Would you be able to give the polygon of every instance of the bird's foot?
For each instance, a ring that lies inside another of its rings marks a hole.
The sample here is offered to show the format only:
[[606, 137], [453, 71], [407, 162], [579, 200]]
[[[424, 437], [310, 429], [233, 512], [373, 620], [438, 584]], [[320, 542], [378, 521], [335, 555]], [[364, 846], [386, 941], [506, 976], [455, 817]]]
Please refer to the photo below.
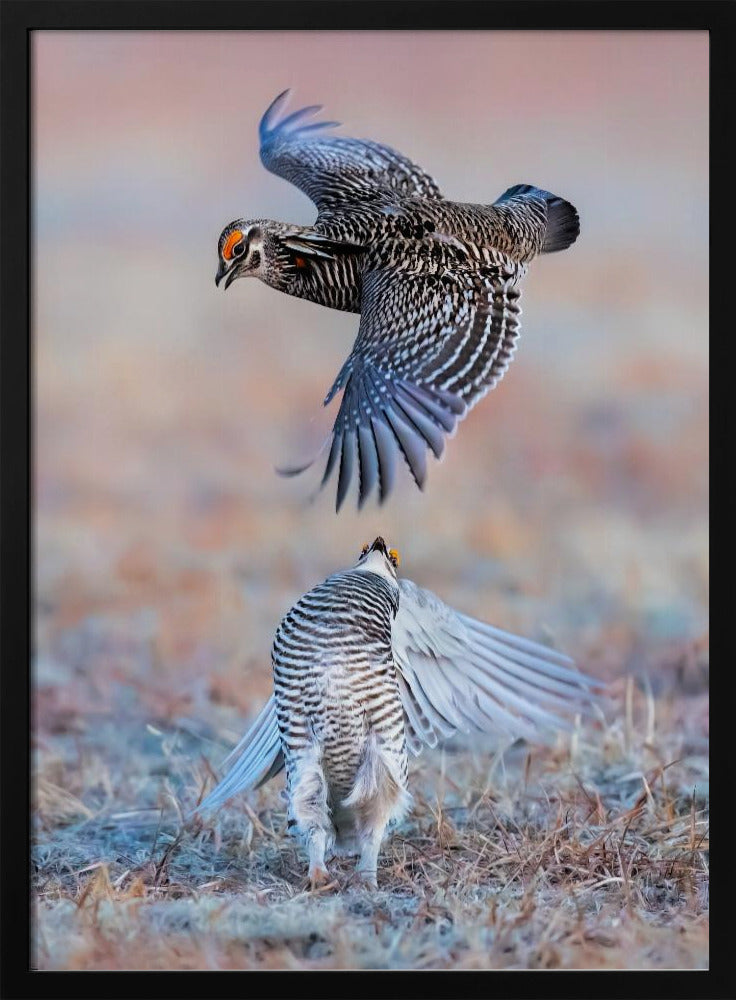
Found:
[[352, 888], [361, 889], [371, 891], [376, 891], [378, 887], [377, 882], [377, 877], [375, 872], [363, 871], [356, 869], [349, 878], [348, 885]]
[[309, 872], [309, 887], [311, 892], [327, 891], [338, 884], [330, 880], [330, 876], [326, 869], [322, 867], [312, 867]]

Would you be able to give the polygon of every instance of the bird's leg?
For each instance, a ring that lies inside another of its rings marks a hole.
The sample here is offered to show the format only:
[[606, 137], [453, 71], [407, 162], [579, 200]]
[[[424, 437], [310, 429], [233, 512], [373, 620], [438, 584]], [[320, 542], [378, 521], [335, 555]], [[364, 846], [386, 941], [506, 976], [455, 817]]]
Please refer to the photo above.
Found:
[[329, 875], [326, 869], [325, 860], [325, 855], [327, 844], [327, 833], [323, 827], [313, 827], [309, 832], [308, 839], [309, 873], [310, 888], [314, 890], [326, 884], [329, 880]]
[[366, 745], [364, 755], [351, 792], [342, 802], [342, 807], [352, 810], [360, 851], [360, 857], [355, 874], [370, 888], [377, 888], [377, 863], [380, 846], [389, 821], [400, 817], [408, 807], [409, 797], [404, 786], [404, 775], [401, 763], [384, 750], [375, 734], [371, 734]]
[[335, 835], [328, 804], [328, 791], [321, 763], [321, 752], [318, 745], [313, 744], [307, 751], [299, 755], [292, 766], [291, 809], [299, 831], [305, 838], [309, 860], [309, 879], [312, 890], [327, 883], [329, 879], [325, 863], [325, 854]]
[[361, 854], [356, 870], [356, 874], [369, 888], [377, 889], [377, 864], [380, 845], [384, 835], [386, 823], [372, 828], [361, 830], [360, 836]]

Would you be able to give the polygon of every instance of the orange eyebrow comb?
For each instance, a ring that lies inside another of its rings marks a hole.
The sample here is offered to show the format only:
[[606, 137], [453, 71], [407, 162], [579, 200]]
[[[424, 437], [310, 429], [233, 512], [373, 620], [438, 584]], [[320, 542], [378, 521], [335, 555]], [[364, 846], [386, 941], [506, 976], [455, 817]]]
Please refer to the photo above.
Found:
[[232, 257], [232, 252], [235, 245], [242, 240], [243, 235], [240, 230], [234, 230], [228, 237], [224, 245], [222, 253], [225, 260], [230, 260]]

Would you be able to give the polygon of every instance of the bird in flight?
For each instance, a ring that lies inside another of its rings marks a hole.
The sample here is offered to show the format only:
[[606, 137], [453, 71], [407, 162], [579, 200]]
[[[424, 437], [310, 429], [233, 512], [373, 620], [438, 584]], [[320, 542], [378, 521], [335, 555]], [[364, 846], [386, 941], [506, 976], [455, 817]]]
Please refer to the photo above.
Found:
[[[414, 162], [384, 144], [332, 134], [337, 122], [311, 120], [322, 106], [312, 106], [284, 115], [288, 89], [274, 100], [259, 123], [260, 157], [266, 169], [299, 187], [317, 206], [317, 220], [307, 227], [269, 220], [233, 220], [219, 238], [216, 283], [228, 288], [238, 277], [255, 276], [277, 290], [333, 308], [361, 314], [356, 341], [324, 401], [326, 406], [341, 390], [343, 394], [331, 434], [322, 485], [338, 470], [337, 511], [357, 473], [359, 508], [376, 486], [381, 504], [393, 489], [397, 458], [402, 456], [420, 490], [426, 482], [428, 450], [438, 459], [461, 418], [502, 378], [512, 358], [519, 333], [519, 283], [533, 257], [569, 248], [579, 234], [578, 212], [567, 200], [525, 183], [512, 186], [490, 206], [445, 200], [434, 180]], [[282, 472], [297, 475], [314, 462]]]
[[261, 786], [285, 767], [290, 830], [300, 836], [308, 851], [310, 884], [315, 888], [329, 881], [325, 857], [334, 847], [337, 853], [358, 854], [357, 875], [368, 885], [376, 887], [378, 854], [388, 823], [398, 821], [409, 807], [408, 757], [455, 734], [500, 731], [535, 742], [545, 742], [552, 731], [571, 727], [568, 716], [590, 711], [597, 702], [597, 682], [576, 670], [570, 657], [457, 612], [431, 592], [398, 575], [399, 555], [379, 537], [364, 547], [354, 567], [332, 575], [299, 599], [279, 623], [272, 646], [273, 694], [226, 762], [231, 769], [193, 812], [206, 814], [238, 793]]

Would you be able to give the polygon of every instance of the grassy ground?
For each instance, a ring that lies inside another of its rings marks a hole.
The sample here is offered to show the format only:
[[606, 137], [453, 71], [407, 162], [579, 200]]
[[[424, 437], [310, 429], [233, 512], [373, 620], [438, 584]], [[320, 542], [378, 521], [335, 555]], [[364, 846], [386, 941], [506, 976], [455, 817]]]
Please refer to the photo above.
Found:
[[42, 754], [38, 779], [34, 879], [36, 894], [36, 962], [43, 969], [628, 968], [703, 968], [707, 966], [708, 838], [707, 744], [702, 734], [703, 696], [653, 698], [630, 683], [614, 701], [621, 710], [614, 724], [597, 724], [543, 752], [523, 745], [469, 750], [456, 746], [421, 757], [412, 771], [414, 810], [383, 845], [377, 893], [349, 887], [351, 861], [333, 861], [334, 886], [315, 893], [307, 891], [305, 858], [286, 830], [281, 777], [246, 800], [234, 801], [209, 822], [188, 824], [181, 819], [212, 775], [212, 728], [158, 719], [158, 725], [105, 720], [86, 728], [81, 710], [51, 710], [60, 727]]

